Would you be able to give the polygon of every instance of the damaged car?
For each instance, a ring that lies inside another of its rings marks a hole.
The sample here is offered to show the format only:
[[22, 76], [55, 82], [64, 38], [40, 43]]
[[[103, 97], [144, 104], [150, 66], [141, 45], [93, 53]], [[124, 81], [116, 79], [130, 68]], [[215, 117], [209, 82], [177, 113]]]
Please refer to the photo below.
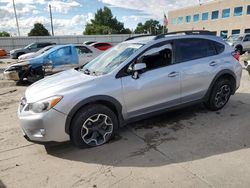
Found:
[[44, 78], [45, 75], [49, 75], [58, 72], [68, 69], [82, 66], [96, 57], [101, 53], [101, 51], [89, 46], [83, 45], [77, 45], [71, 44], [67, 45], [59, 45], [52, 48], [34, 57], [11, 65], [4, 72], [5, 79], [17, 81], [21, 83], [25, 81], [32, 83], [40, 79]]

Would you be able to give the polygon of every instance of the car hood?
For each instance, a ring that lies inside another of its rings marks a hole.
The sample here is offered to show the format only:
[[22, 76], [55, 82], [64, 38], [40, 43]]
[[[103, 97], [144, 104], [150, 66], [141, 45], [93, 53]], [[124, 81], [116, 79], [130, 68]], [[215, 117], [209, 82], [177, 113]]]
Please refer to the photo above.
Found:
[[17, 48], [19, 49], [14, 49], [10, 51], [10, 53], [14, 53], [20, 51], [25, 51], [25, 49], [23, 48]]
[[24, 54], [18, 57], [18, 60], [26, 60], [30, 58], [35, 57], [35, 52], [29, 52], [31, 53]]
[[70, 70], [64, 71], [59, 73], [52, 76], [49, 76], [35, 83], [28, 87], [25, 93], [25, 97], [26, 97], [28, 103], [34, 102], [56, 95], [62, 95], [77, 88], [78, 87], [86, 87], [91, 86], [88, 84], [98, 78], [94, 76], [87, 75], [74, 69]]

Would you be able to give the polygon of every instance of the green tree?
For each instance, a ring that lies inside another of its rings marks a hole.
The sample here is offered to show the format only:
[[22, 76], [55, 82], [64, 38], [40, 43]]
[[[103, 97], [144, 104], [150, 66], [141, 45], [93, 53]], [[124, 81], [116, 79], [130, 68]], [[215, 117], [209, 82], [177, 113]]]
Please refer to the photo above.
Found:
[[144, 24], [140, 23], [139, 22], [135, 30], [136, 35], [137, 34], [148, 34], [146, 33], [153, 34], [158, 34], [162, 33], [163, 29], [163, 27], [159, 22], [159, 21], [151, 19], [149, 20], [147, 20]]
[[86, 30], [82, 33], [86, 35], [97, 34], [125, 34], [130, 33], [132, 32], [128, 29], [124, 29], [124, 24], [118, 21], [116, 17], [113, 17], [113, 15], [111, 11], [108, 7], [104, 7], [103, 9], [98, 9], [95, 15], [94, 20], [93, 18], [89, 24], [88, 22], [85, 29]]
[[0, 37], [10, 37], [10, 34], [8, 32], [4, 31], [3, 31], [1, 32], [0, 33]]
[[28, 34], [28, 36], [50, 36], [50, 35], [49, 31], [45, 28], [43, 24], [39, 23], [35, 23], [34, 26], [33, 30], [32, 28], [31, 30]]

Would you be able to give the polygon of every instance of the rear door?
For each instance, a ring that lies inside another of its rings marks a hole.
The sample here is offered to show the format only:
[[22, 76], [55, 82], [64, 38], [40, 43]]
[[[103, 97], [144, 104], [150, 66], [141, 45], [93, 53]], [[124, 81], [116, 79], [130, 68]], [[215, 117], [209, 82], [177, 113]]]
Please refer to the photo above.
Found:
[[202, 98], [205, 94], [221, 63], [221, 59], [218, 58], [216, 49], [212, 41], [204, 39], [196, 38], [190, 38], [186, 39], [180, 39], [175, 41], [175, 51], [176, 49], [175, 63], [180, 64], [181, 70], [181, 103], [186, 103], [198, 100]]

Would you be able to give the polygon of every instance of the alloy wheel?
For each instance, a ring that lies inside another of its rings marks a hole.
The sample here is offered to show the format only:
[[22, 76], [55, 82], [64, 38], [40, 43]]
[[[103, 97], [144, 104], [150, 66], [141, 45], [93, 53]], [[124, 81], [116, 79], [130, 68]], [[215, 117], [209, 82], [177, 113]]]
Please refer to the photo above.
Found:
[[92, 146], [96, 146], [104, 144], [111, 137], [113, 130], [113, 123], [110, 117], [104, 114], [95, 114], [87, 119], [82, 126], [81, 131], [81, 136], [84, 142], [88, 145]]
[[221, 108], [222, 107], [226, 104], [230, 97], [231, 91], [230, 86], [228, 85], [225, 85], [221, 86], [219, 90], [217, 92], [215, 96], [215, 105], [217, 108]]

